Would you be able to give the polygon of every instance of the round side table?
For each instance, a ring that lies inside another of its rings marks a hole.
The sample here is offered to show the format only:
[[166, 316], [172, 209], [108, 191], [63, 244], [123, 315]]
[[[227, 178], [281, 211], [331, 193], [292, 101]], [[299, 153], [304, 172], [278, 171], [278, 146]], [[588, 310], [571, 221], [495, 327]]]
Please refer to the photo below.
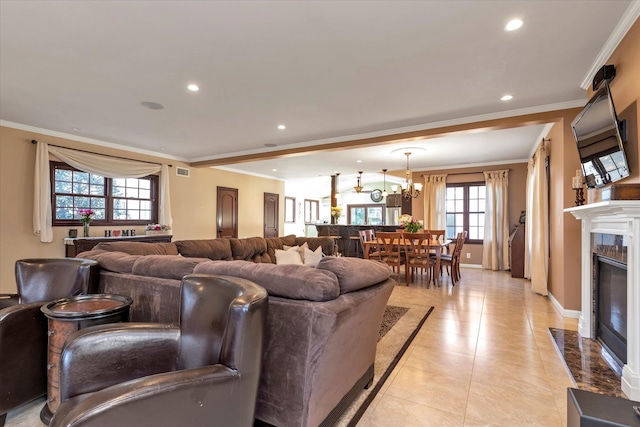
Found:
[[40, 416], [41, 421], [48, 425], [60, 403], [59, 382], [59, 366], [62, 349], [67, 337], [78, 330], [91, 326], [109, 323], [125, 322], [129, 320], [129, 310], [133, 299], [121, 295], [105, 294], [90, 294], [61, 299], [42, 305], [41, 310], [48, 319], [48, 361], [47, 402], [41, 411]]

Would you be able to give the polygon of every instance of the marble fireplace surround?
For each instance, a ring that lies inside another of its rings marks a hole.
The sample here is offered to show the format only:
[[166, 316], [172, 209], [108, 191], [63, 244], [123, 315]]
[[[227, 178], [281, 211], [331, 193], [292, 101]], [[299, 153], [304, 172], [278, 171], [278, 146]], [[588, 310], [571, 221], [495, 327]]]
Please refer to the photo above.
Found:
[[592, 233], [597, 233], [621, 235], [625, 237], [627, 242], [627, 362], [623, 368], [621, 383], [622, 390], [630, 400], [640, 400], [640, 200], [622, 200], [599, 202], [571, 208], [564, 210], [582, 221], [581, 282], [581, 311], [578, 330], [580, 335], [584, 338], [595, 339], [592, 325], [595, 320], [592, 311], [593, 285], [593, 275]]

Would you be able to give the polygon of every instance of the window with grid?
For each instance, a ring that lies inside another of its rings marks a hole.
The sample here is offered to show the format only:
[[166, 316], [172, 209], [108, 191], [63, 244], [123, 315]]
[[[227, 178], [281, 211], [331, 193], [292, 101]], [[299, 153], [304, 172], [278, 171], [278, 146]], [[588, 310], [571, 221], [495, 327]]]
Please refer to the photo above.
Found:
[[141, 178], [108, 178], [98, 175], [80, 171], [64, 163], [51, 162], [51, 183], [52, 187], [53, 225], [76, 225], [80, 217], [78, 213], [78, 209], [92, 209], [95, 213], [92, 223], [98, 225], [124, 224], [131, 225], [143, 225], [157, 222], [157, 204], [158, 176], [152, 176]]
[[455, 239], [458, 233], [463, 231], [467, 231], [467, 242], [472, 242], [481, 243], [484, 237], [484, 227], [486, 187], [483, 183], [471, 183], [469, 184], [455, 184], [447, 186], [446, 195], [446, 233], [448, 239]]
[[383, 225], [385, 217], [385, 209], [379, 204], [366, 204], [364, 205], [348, 205], [347, 210], [348, 214], [347, 219], [348, 224], [357, 225]]
[[317, 223], [319, 216], [319, 202], [316, 200], [312, 200], [304, 199], [304, 213], [305, 223]]

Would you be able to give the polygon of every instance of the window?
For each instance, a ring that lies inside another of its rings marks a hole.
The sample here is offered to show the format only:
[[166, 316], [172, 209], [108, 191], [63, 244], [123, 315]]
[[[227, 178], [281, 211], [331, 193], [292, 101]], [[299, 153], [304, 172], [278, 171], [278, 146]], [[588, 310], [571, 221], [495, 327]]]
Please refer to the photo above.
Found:
[[376, 204], [366, 204], [364, 205], [348, 205], [348, 209], [347, 220], [348, 224], [359, 225], [384, 225], [384, 213], [385, 215], [384, 205]]
[[158, 176], [152, 176], [141, 178], [107, 178], [86, 172], [80, 171], [64, 163], [56, 162], [51, 162], [52, 199], [53, 213], [53, 225], [77, 225], [79, 209], [91, 209], [95, 212], [93, 223], [99, 225], [123, 224], [134, 225], [141, 225], [157, 222], [158, 215], [157, 210]]
[[467, 241], [472, 243], [474, 242], [478, 243], [483, 241], [484, 235], [484, 215], [485, 209], [486, 187], [483, 183], [470, 183], [468, 184], [458, 184], [448, 185], [446, 191], [446, 234], [448, 239], [454, 239], [460, 231], [467, 231]]
[[285, 215], [284, 222], [289, 223], [293, 223], [296, 221], [295, 208], [296, 199], [292, 197], [285, 197]]
[[305, 223], [317, 223], [319, 216], [319, 202], [316, 200], [312, 200], [304, 199], [304, 207]]

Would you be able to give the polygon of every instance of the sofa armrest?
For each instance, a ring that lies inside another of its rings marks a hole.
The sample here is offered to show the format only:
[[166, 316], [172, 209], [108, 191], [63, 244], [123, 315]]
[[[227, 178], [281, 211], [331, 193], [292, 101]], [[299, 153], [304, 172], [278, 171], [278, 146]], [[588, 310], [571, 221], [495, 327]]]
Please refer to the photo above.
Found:
[[5, 308], [19, 304], [19, 296], [16, 294], [0, 294], [0, 310]]
[[83, 329], [69, 336], [65, 342], [60, 361], [60, 397], [62, 401], [74, 396], [99, 390], [126, 381], [175, 369], [178, 349], [179, 328], [174, 324], [131, 323], [100, 325]]
[[159, 374], [115, 385], [87, 396], [82, 396], [68, 400], [62, 403], [50, 423], [50, 427], [95, 425], [124, 426], [163, 425], [209, 425], [213, 422], [217, 425], [231, 426], [236, 425], [251, 425], [253, 421], [253, 413], [235, 413], [245, 411], [246, 405], [242, 401], [253, 397], [244, 395], [237, 386], [240, 379], [238, 372], [222, 365], [214, 365], [205, 367]]

